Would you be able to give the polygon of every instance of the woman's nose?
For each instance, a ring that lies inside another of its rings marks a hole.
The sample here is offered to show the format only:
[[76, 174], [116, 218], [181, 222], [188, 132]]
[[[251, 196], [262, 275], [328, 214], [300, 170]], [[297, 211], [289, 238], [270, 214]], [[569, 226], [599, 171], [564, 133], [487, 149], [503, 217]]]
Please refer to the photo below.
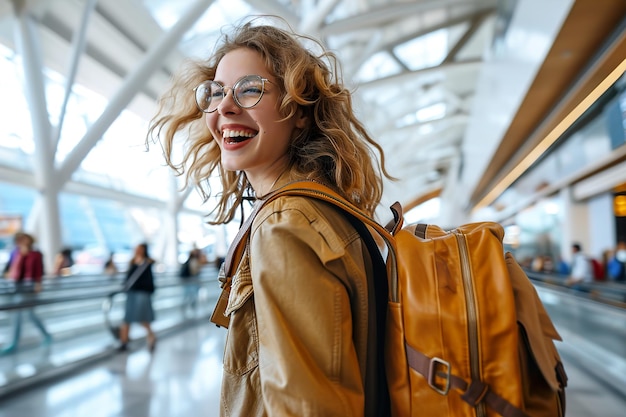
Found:
[[234, 92], [232, 88], [224, 89], [225, 92], [224, 96], [217, 108], [218, 112], [223, 115], [224, 114], [233, 113], [237, 112], [241, 110], [235, 101], [234, 96]]

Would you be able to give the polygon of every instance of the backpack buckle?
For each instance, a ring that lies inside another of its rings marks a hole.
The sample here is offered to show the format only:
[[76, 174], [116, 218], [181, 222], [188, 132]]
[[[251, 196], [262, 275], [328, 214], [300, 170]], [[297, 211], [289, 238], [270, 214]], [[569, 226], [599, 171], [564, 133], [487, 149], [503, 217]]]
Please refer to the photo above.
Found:
[[[437, 357], [433, 357], [429, 362], [429, 366], [427, 379], [428, 385], [432, 388], [437, 392], [442, 395], [447, 395], [449, 391], [450, 385], [451, 366], [450, 366], [449, 362]], [[444, 379], [443, 384], [440, 383], [438, 384], [437, 378]], [[442, 370], [438, 372], [438, 368], [445, 368]]]

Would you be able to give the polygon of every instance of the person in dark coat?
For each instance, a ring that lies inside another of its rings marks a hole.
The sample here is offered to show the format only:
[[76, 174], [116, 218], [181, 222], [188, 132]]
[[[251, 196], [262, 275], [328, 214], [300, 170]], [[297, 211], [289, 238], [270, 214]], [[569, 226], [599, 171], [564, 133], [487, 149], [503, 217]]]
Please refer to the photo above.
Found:
[[147, 339], [149, 350], [153, 353], [156, 343], [156, 337], [151, 327], [151, 323], [155, 317], [154, 311], [152, 305], [152, 295], [155, 290], [152, 268], [154, 260], [150, 258], [148, 251], [148, 247], [146, 243], [142, 243], [136, 246], [134, 255], [130, 262], [126, 275], [126, 301], [124, 321], [120, 328], [120, 340], [121, 344], [119, 350], [123, 351], [127, 349], [127, 345], [129, 341], [130, 323], [138, 323], [147, 330]]

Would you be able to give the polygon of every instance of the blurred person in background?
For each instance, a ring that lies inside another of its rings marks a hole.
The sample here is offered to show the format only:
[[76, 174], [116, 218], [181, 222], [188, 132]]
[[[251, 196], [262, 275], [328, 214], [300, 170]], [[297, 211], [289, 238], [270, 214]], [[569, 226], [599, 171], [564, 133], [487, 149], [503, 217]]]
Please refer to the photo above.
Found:
[[3, 274], [6, 278], [8, 276], [10, 267], [12, 262], [15, 257], [19, 252], [18, 242], [21, 237], [24, 233], [22, 232], [18, 232], [14, 235], [13, 240], [13, 242], [14, 246], [9, 255], [9, 259], [5, 265], [3, 272]]
[[182, 303], [183, 314], [187, 314], [188, 308], [194, 313], [197, 305], [198, 293], [200, 286], [198, 278], [202, 268], [207, 262], [206, 258], [200, 249], [194, 248], [190, 252], [186, 261], [181, 266], [179, 277], [184, 282], [183, 293], [183, 305]]
[[593, 273], [591, 263], [588, 257], [583, 253], [582, 246], [578, 243], [574, 243], [572, 246], [572, 252], [573, 256], [569, 278], [565, 281], [566, 285], [571, 286], [576, 289], [582, 290], [584, 289], [581, 284], [593, 282]]
[[610, 281], [626, 281], [626, 241], [619, 241], [614, 252], [610, 257], [607, 263], [607, 276]]
[[129, 264], [129, 267], [126, 273], [126, 301], [124, 321], [120, 328], [120, 340], [121, 344], [118, 350], [123, 351], [127, 350], [127, 345], [129, 341], [130, 323], [138, 323], [147, 330], [147, 341], [149, 350], [153, 353], [156, 343], [156, 337], [151, 327], [151, 322], [154, 320], [155, 316], [152, 304], [152, 295], [155, 289], [152, 267], [154, 260], [150, 258], [147, 243], [141, 243], [135, 247], [134, 255]]
[[71, 267], [75, 264], [72, 255], [72, 248], [64, 248], [55, 258], [54, 272], [54, 276], [59, 277], [72, 275], [72, 271]]
[[[42, 253], [38, 250], [34, 248], [34, 238], [30, 234], [24, 233], [19, 233], [16, 237], [16, 251], [9, 264], [8, 274], [8, 278], [14, 281], [16, 290], [13, 302], [18, 303], [27, 299], [29, 294], [35, 294], [41, 291], [41, 283], [44, 272], [43, 257]], [[13, 316], [13, 338], [11, 343], [0, 351], [1, 354], [14, 352], [17, 348], [21, 334], [22, 314], [27, 313], [29, 318], [41, 333], [44, 339], [43, 342], [46, 346], [51, 343], [52, 339], [41, 320], [35, 313], [34, 308], [29, 308], [16, 310]]]
[[104, 265], [104, 274], [112, 278], [119, 272], [117, 267], [114, 262], [114, 252], [110, 252], [109, 258], [107, 260]]

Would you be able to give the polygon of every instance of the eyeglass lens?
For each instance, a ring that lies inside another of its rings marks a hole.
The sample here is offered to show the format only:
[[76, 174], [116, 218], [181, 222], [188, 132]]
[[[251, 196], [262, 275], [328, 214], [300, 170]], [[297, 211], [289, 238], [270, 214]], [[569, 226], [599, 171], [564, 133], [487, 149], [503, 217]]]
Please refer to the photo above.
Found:
[[264, 91], [264, 79], [257, 75], [248, 75], [237, 81], [232, 88], [223, 86], [219, 83], [214, 81], [206, 81], [196, 88], [195, 93], [196, 102], [200, 110], [209, 113], [215, 111], [227, 93], [227, 89], [232, 89], [234, 100], [240, 108], [250, 108], [259, 103]]

